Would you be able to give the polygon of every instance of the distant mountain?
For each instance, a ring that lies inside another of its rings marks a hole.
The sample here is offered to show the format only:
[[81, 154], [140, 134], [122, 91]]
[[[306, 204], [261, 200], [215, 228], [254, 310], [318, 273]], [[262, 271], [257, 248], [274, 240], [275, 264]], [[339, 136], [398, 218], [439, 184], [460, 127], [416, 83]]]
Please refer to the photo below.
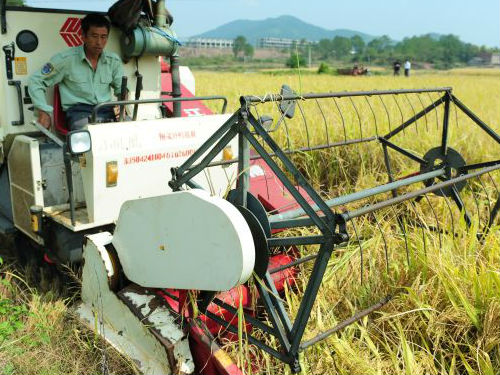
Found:
[[375, 37], [367, 34], [352, 30], [342, 29], [328, 30], [302, 21], [294, 16], [280, 16], [280, 17], [254, 21], [250, 20], [237, 20], [233, 21], [201, 34], [191, 37], [194, 38], [210, 38], [233, 39], [240, 35], [244, 36], [250, 43], [256, 44], [260, 38], [271, 37], [284, 38], [300, 40], [318, 41], [321, 39], [332, 39], [336, 36], [348, 37], [349, 38], [357, 34], [367, 42], [375, 38]]

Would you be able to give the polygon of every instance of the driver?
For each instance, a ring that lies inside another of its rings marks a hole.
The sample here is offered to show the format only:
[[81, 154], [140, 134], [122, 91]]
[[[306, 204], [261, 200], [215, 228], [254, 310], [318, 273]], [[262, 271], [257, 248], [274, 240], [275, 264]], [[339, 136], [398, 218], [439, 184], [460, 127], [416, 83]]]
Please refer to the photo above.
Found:
[[[55, 55], [39, 70], [30, 77], [28, 85], [31, 98], [38, 117], [38, 122], [46, 128], [50, 128], [51, 120], [50, 115], [54, 108], [46, 103], [46, 88], [59, 84], [62, 107], [65, 112], [67, 124], [71, 130], [81, 129], [87, 124], [94, 108], [97, 104], [111, 100], [111, 87], [116, 97], [120, 96], [123, 71], [121, 59], [115, 54], [104, 50], [108, 39], [110, 28], [110, 22], [103, 16], [95, 13], [86, 15], [81, 21], [83, 45], [71, 48]], [[108, 122], [115, 121], [115, 115], [113, 107], [106, 107], [99, 110], [97, 117], [97, 122]]]

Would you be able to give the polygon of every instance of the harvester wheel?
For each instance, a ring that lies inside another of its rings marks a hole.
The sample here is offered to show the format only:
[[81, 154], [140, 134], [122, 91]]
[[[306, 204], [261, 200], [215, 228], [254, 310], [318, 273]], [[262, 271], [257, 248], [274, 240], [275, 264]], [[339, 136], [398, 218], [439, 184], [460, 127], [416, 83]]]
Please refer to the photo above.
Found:
[[40, 279], [40, 268], [42, 261], [41, 255], [38, 253], [37, 249], [33, 246], [28, 238], [24, 235], [20, 233], [17, 233], [14, 240], [15, 248], [15, 255], [18, 260], [26, 281], [28, 285], [35, 287], [39, 285]]
[[108, 273], [108, 285], [111, 290], [117, 292], [120, 288], [120, 276], [122, 272], [120, 263], [115, 249], [111, 244], [105, 247], [106, 251], [104, 254], [101, 251], [101, 256], [105, 264], [106, 269]]
[[40, 289], [42, 293], [47, 293], [51, 292], [56, 296], [60, 296], [62, 288], [62, 276], [57, 268], [56, 264], [49, 264], [43, 261], [39, 269], [40, 269]]
[[36, 288], [39, 284], [40, 280], [40, 261], [34, 257], [32, 257], [28, 259], [24, 266], [24, 271], [25, 279], [26, 283], [32, 287]]
[[14, 254], [22, 268], [28, 265], [30, 259], [34, 256], [34, 252], [28, 241], [24, 235], [20, 233], [16, 233], [14, 240]]

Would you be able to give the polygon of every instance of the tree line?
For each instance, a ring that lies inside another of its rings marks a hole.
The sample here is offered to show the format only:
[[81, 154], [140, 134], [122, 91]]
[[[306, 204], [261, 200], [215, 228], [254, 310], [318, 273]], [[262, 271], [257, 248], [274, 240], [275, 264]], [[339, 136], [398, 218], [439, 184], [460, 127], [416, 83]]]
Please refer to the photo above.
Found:
[[[398, 59], [402, 60], [407, 59], [424, 63], [431, 63], [440, 67], [447, 68], [459, 64], [467, 64], [473, 57], [483, 56], [500, 50], [496, 48], [490, 48], [463, 42], [456, 36], [451, 34], [447, 35], [434, 36], [430, 34], [419, 36], [408, 37], [399, 42], [394, 41], [386, 35], [373, 39], [367, 43], [358, 35], [349, 38], [338, 36], [332, 39], [322, 39], [316, 44], [310, 46], [316, 60], [339, 60], [375, 64], [386, 64]], [[298, 50], [300, 54], [305, 55], [309, 46], [307, 42], [301, 41], [291, 53], [296, 55]]]
[[[294, 43], [290, 49], [290, 57], [286, 64], [291, 67], [304, 66], [306, 62], [306, 57], [310, 51], [315, 62], [337, 61], [346, 62], [356, 62], [364, 64], [387, 64], [397, 60], [409, 59], [416, 62], [433, 64], [437, 68], [450, 68], [456, 65], [466, 64], [475, 57], [484, 57], [494, 52], [499, 52], [500, 48], [490, 48], [463, 42], [456, 36], [451, 34], [437, 36], [430, 34], [408, 37], [397, 43], [386, 35], [373, 39], [367, 43], [358, 35], [349, 38], [347, 37], [337, 36], [332, 39], [321, 39], [318, 43], [313, 43], [303, 40]], [[233, 51], [235, 57], [253, 57], [254, 49], [243, 36], [239, 36], [234, 40]]]

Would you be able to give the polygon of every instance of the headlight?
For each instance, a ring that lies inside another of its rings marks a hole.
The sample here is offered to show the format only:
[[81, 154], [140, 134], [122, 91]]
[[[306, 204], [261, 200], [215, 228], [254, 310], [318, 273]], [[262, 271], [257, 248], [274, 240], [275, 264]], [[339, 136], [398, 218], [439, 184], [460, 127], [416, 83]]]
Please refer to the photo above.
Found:
[[79, 130], [68, 133], [67, 138], [67, 142], [69, 150], [73, 155], [77, 155], [85, 153], [91, 150], [91, 140], [90, 133], [86, 130]]

